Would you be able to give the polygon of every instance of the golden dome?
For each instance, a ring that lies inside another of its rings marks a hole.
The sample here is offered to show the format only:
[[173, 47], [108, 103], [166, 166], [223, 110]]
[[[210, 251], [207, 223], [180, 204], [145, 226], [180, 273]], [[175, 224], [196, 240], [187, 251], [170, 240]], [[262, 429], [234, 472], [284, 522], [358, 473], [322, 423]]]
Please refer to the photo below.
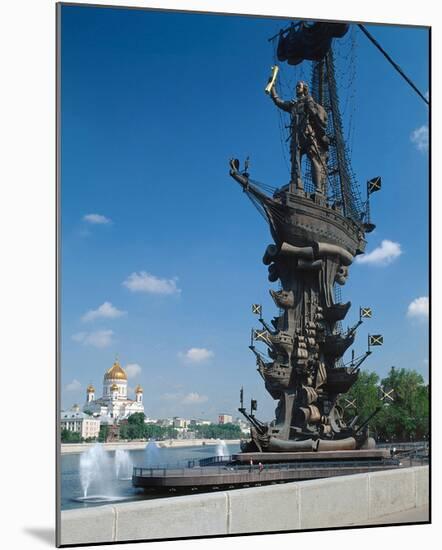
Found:
[[125, 372], [118, 362], [118, 360], [116, 360], [111, 368], [106, 371], [104, 378], [106, 380], [122, 380], [127, 381], [127, 376]]
[[94, 386], [90, 384], [89, 386], [88, 384], [87, 391], [88, 393], [92, 393], [96, 391], [95, 390]]
[[135, 389], [135, 393], [143, 393], [143, 387], [142, 389], [141, 385], [137, 385]]
[[111, 385], [110, 389], [112, 392], [117, 391], [118, 391], [118, 388], [117, 383], [116, 385], [115, 383]]

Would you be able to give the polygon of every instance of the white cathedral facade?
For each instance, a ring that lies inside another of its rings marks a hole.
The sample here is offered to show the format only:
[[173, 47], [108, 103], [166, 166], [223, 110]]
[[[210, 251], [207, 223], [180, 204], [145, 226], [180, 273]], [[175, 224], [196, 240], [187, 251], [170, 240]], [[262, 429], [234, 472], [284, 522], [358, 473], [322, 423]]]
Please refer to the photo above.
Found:
[[118, 421], [126, 418], [135, 413], [144, 413], [143, 394], [143, 388], [138, 384], [135, 389], [135, 400], [128, 399], [127, 392], [127, 374], [116, 359], [114, 363], [105, 373], [103, 381], [103, 396], [97, 399], [95, 397], [95, 389], [93, 385], [89, 385], [87, 388], [86, 402], [82, 410], [90, 412], [95, 416], [109, 417]]

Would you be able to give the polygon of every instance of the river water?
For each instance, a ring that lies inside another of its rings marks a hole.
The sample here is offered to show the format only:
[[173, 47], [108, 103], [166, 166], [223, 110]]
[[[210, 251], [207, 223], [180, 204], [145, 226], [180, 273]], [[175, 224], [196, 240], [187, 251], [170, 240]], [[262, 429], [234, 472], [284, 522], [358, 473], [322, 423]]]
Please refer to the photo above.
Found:
[[[145, 495], [143, 491], [133, 487], [131, 482], [132, 466], [144, 466], [149, 467], [159, 465], [163, 467], [186, 466], [188, 460], [196, 460], [221, 454], [229, 455], [239, 451], [239, 444], [227, 445], [221, 449], [211, 445], [194, 447], [176, 448], [160, 448], [151, 443], [145, 450], [111, 451], [105, 451], [99, 444], [92, 453], [67, 454], [61, 455], [61, 506], [62, 510], [107, 504], [120, 501], [130, 501], [155, 498], [151, 495]], [[86, 495], [87, 499], [81, 501]]]

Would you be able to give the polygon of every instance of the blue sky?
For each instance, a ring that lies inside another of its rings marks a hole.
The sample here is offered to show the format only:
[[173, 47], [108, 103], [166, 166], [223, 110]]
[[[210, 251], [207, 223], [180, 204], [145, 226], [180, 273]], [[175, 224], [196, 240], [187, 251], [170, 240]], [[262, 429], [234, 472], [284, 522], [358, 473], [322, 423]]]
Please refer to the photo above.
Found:
[[[288, 23], [284, 20], [69, 6], [62, 6], [61, 78], [62, 330], [62, 407], [83, 401], [87, 384], [92, 382], [101, 396], [102, 375], [118, 353], [123, 366], [129, 365], [129, 387], [141, 383], [145, 390], [145, 413], [153, 417], [178, 416], [215, 418], [219, 412], [237, 413], [239, 387], [243, 384], [246, 398], [257, 397], [260, 417], [270, 421], [276, 404], [265, 391], [248, 347], [250, 328], [256, 322], [249, 309], [252, 302], [262, 303], [267, 320], [277, 312], [268, 295], [267, 269], [261, 262], [263, 250], [272, 241], [265, 223], [228, 174], [228, 158], [250, 156], [252, 177], [275, 187], [287, 183], [289, 175], [281, 142], [278, 112], [263, 92], [275, 54], [267, 39]], [[353, 302], [346, 320], [350, 325], [358, 318], [358, 305], [371, 305], [375, 316], [359, 330], [355, 351], [365, 350], [368, 332], [384, 334], [384, 343], [363, 366], [384, 376], [392, 365], [416, 369], [428, 378], [428, 323], [425, 298], [428, 294], [428, 108], [356, 28], [340, 43], [336, 53], [337, 72], [346, 129], [351, 125], [352, 166], [362, 188], [372, 176], [382, 175], [384, 189], [372, 197], [372, 217], [378, 228], [368, 236], [367, 258], [353, 265], [342, 298]], [[369, 25], [369, 29], [424, 93], [428, 90], [428, 32], [424, 29]], [[310, 65], [298, 67], [281, 66], [281, 91], [286, 98], [298, 78], [309, 78]], [[356, 61], [356, 71], [349, 70], [352, 54]]]

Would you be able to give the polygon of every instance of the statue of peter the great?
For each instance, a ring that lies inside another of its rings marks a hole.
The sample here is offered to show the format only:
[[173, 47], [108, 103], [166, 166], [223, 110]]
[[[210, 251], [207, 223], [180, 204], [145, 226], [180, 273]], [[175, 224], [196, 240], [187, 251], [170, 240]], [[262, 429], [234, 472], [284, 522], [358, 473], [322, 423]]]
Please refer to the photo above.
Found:
[[290, 184], [293, 188], [303, 190], [303, 185], [301, 175], [301, 163], [303, 155], [307, 155], [311, 162], [313, 183], [317, 194], [326, 194], [327, 168], [327, 162], [329, 141], [326, 135], [327, 121], [327, 114], [324, 108], [309, 95], [308, 85], [301, 80], [296, 86], [296, 99], [285, 101], [279, 98], [276, 92], [274, 82], [268, 90], [270, 97], [278, 107], [291, 115], [290, 132], [291, 178]]

